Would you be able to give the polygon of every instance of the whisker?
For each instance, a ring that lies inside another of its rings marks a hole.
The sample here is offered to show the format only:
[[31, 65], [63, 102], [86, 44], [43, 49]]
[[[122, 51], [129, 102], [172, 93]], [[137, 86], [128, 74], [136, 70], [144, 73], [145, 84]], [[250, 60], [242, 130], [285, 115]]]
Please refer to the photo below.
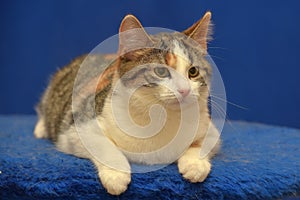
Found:
[[[225, 120], [225, 122], [232, 128], [235, 130], [237, 129], [233, 126], [233, 125], [230, 119], [229, 115], [225, 114], [225, 118], [224, 116]], [[216, 109], [216, 112], [222, 112], [217, 110], [219, 109]], [[214, 105], [217, 106], [215, 108], [218, 106]]]
[[211, 105], [212, 106], [215, 108], [216, 108], [220, 111], [221, 111], [224, 116], [226, 117], [227, 115], [225, 111], [218, 103], [211, 100], [209, 102]]
[[211, 97], [212, 95], [212, 97], [227, 103], [241, 109], [248, 110], [250, 109], [243, 106], [237, 104], [227, 100], [217, 96], [210, 94]]
[[202, 98], [200, 96], [200, 100], [205, 101], [206, 101], [211, 104], [211, 107], [215, 108], [218, 113], [225, 118], [227, 118], [227, 115], [224, 109], [216, 102], [212, 99], [208, 99]]
[[215, 58], [220, 60], [225, 61], [225, 59], [218, 56], [213, 55], [209, 54], [210, 57]]
[[214, 112], [212, 111], [213, 109], [217, 109], [215, 110], [219, 113], [217, 114], [220, 114], [222, 117], [227, 118], [227, 114], [217, 103], [211, 102], [212, 109], [211, 108], [211, 112]]
[[232, 127], [235, 131], [236, 129], [233, 125], [228, 114], [226, 114], [224, 110], [219, 106], [217, 102], [212, 101], [210, 102], [214, 105], [212, 106], [215, 106], [217, 112], [220, 112], [220, 108], [223, 112], [225, 117], [225, 121], [230, 125], [231, 129]]
[[217, 49], [226, 50], [226, 51], [230, 49], [221, 47], [214, 46], [209, 46], [208, 49]]

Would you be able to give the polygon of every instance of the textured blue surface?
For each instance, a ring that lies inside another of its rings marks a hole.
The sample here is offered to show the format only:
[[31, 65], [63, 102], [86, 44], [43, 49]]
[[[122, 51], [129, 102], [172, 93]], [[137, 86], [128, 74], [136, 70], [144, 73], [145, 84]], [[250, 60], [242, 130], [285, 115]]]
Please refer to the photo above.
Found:
[[275, 199], [300, 195], [300, 130], [245, 122], [235, 122], [227, 123], [222, 134], [223, 144], [221, 153], [214, 159], [212, 172], [204, 183], [192, 184], [182, 179], [178, 172], [177, 166], [173, 164], [158, 171], [144, 174], [133, 174], [132, 181], [127, 192], [117, 198], [107, 194], [100, 183], [95, 170], [91, 162], [58, 152], [52, 143], [47, 140], [41, 140], [35, 139], [32, 133], [36, 116], [0, 116], [0, 199], [22, 198], [27, 199], [72, 199], [76, 198], [87, 199], [188, 199]]

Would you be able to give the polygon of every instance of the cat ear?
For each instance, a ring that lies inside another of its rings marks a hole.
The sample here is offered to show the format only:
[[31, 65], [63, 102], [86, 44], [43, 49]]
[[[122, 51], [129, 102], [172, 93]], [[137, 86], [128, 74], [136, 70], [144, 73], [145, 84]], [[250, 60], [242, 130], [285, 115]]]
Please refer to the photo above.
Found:
[[211, 23], [211, 12], [206, 12], [204, 16], [198, 21], [189, 28], [187, 30], [183, 31], [184, 34], [198, 42], [201, 46], [203, 48], [206, 50], [207, 50], [207, 42], [212, 39], [211, 38], [212, 31], [211, 28], [212, 24]]
[[139, 21], [135, 16], [131, 15], [126, 15], [128, 16], [125, 16], [120, 26], [119, 33], [119, 51], [120, 55], [134, 50], [151, 46], [153, 42], [150, 37], [146, 32], [143, 27]]

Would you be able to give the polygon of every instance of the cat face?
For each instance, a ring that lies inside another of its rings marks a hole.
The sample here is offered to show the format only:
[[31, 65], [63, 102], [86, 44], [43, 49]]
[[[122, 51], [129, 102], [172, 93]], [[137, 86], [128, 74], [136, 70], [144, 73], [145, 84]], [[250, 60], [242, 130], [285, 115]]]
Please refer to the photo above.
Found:
[[[120, 32], [128, 31], [120, 37], [120, 52], [123, 53], [120, 57], [119, 77], [124, 86], [128, 88], [136, 88], [135, 99], [151, 104], [156, 103], [160, 103], [169, 107], [175, 108], [179, 108], [179, 104], [187, 104], [193, 98], [207, 97], [211, 72], [211, 67], [205, 58], [207, 54], [206, 51], [206, 45], [210, 16], [204, 16], [201, 20], [182, 33], [162, 33], [155, 35], [148, 35], [144, 30], [136, 18], [124, 19], [121, 25]], [[192, 36], [197, 37], [197, 41]], [[130, 32], [133, 28], [134, 32]]]
[[207, 94], [211, 69], [205, 58], [205, 55], [202, 55], [200, 49], [191, 46], [184, 40], [187, 38], [180, 38], [176, 35], [164, 34], [162, 38], [162, 35], [156, 36], [159, 44], [168, 45], [168, 50], [150, 49], [143, 49], [134, 53], [138, 54], [130, 60], [125, 57], [123, 61], [123, 68], [131, 69], [125, 72], [121, 72], [121, 79], [124, 85], [128, 88], [138, 88], [135, 96], [144, 101], [148, 100], [153, 103], [161, 103], [170, 107], [178, 107], [179, 103], [189, 103], [190, 98], [199, 97], [204, 93]]

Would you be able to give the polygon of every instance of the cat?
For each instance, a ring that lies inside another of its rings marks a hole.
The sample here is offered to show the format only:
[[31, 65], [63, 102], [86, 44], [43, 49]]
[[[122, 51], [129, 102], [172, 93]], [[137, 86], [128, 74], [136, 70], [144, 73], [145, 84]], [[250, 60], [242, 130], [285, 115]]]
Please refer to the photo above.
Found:
[[[167, 145], [175, 136], [180, 123], [181, 109], [190, 109], [183, 105], [190, 99], [195, 98], [200, 111], [192, 110], [202, 115], [197, 123], [196, 135], [188, 143], [187, 149], [181, 152], [177, 162], [179, 171], [185, 179], [191, 182], [203, 182], [210, 172], [211, 168], [210, 158], [219, 150], [220, 139], [207, 157], [200, 158], [199, 154], [201, 146], [207, 131], [218, 133], [210, 117], [208, 103], [210, 80], [212, 69], [206, 58], [207, 52], [207, 44], [211, 36], [211, 12], [206, 12], [204, 16], [192, 26], [181, 33], [162, 33], [149, 35], [135, 16], [127, 15], [120, 24], [119, 50], [116, 55], [94, 55], [78, 57], [68, 65], [59, 70], [52, 78], [37, 107], [38, 121], [35, 128], [34, 133], [37, 138], [47, 138], [53, 141], [58, 149], [63, 152], [91, 160], [97, 168], [99, 177], [107, 192], [113, 195], [119, 195], [126, 191], [131, 181], [130, 162], [136, 162], [150, 165], [174, 162], [171, 154], [177, 150], [178, 146], [171, 146], [169, 151], [159, 152], [148, 157], [133, 153], [146, 153], [156, 151]], [[151, 122], [150, 116], [146, 114], [155, 103], [161, 105], [165, 108], [166, 120], [164, 126], [156, 135], [146, 138], [141, 138], [126, 134], [116, 123], [112, 108], [113, 97], [117, 103], [113, 105], [117, 109], [118, 117], [122, 117], [122, 113], [129, 112], [134, 122], [140, 126], [145, 126]], [[84, 133], [84, 137], [93, 142], [101, 138], [91, 121], [85, 119], [96, 119], [100, 125], [103, 135], [102, 139], [111, 143], [100, 152], [104, 157], [108, 157], [108, 162], [116, 162], [122, 165], [126, 170], [120, 170], [98, 160], [86, 148], [81, 141], [75, 125], [76, 117], [80, 122], [78, 126]], [[85, 78], [80, 84], [80, 93], [82, 98], [76, 106], [72, 106], [74, 87], [81, 65], [84, 61], [91, 68], [83, 74]], [[131, 96], [128, 107], [126, 107], [124, 97], [129, 89], [138, 87]], [[108, 63], [109, 67], [101, 74], [95, 70], [99, 64]], [[96, 84], [96, 93], [92, 95], [89, 88], [91, 83]], [[80, 117], [80, 113], [85, 113], [87, 117]], [[144, 46], [152, 46], [156, 48], [141, 48]], [[187, 42], [189, 39], [196, 43]], [[93, 109], [95, 112], [86, 112]], [[119, 88], [114, 90], [119, 83]], [[96, 79], [100, 82], [92, 82]], [[90, 102], [95, 102], [95, 106]], [[165, 87], [164, 82], [169, 88]]]

